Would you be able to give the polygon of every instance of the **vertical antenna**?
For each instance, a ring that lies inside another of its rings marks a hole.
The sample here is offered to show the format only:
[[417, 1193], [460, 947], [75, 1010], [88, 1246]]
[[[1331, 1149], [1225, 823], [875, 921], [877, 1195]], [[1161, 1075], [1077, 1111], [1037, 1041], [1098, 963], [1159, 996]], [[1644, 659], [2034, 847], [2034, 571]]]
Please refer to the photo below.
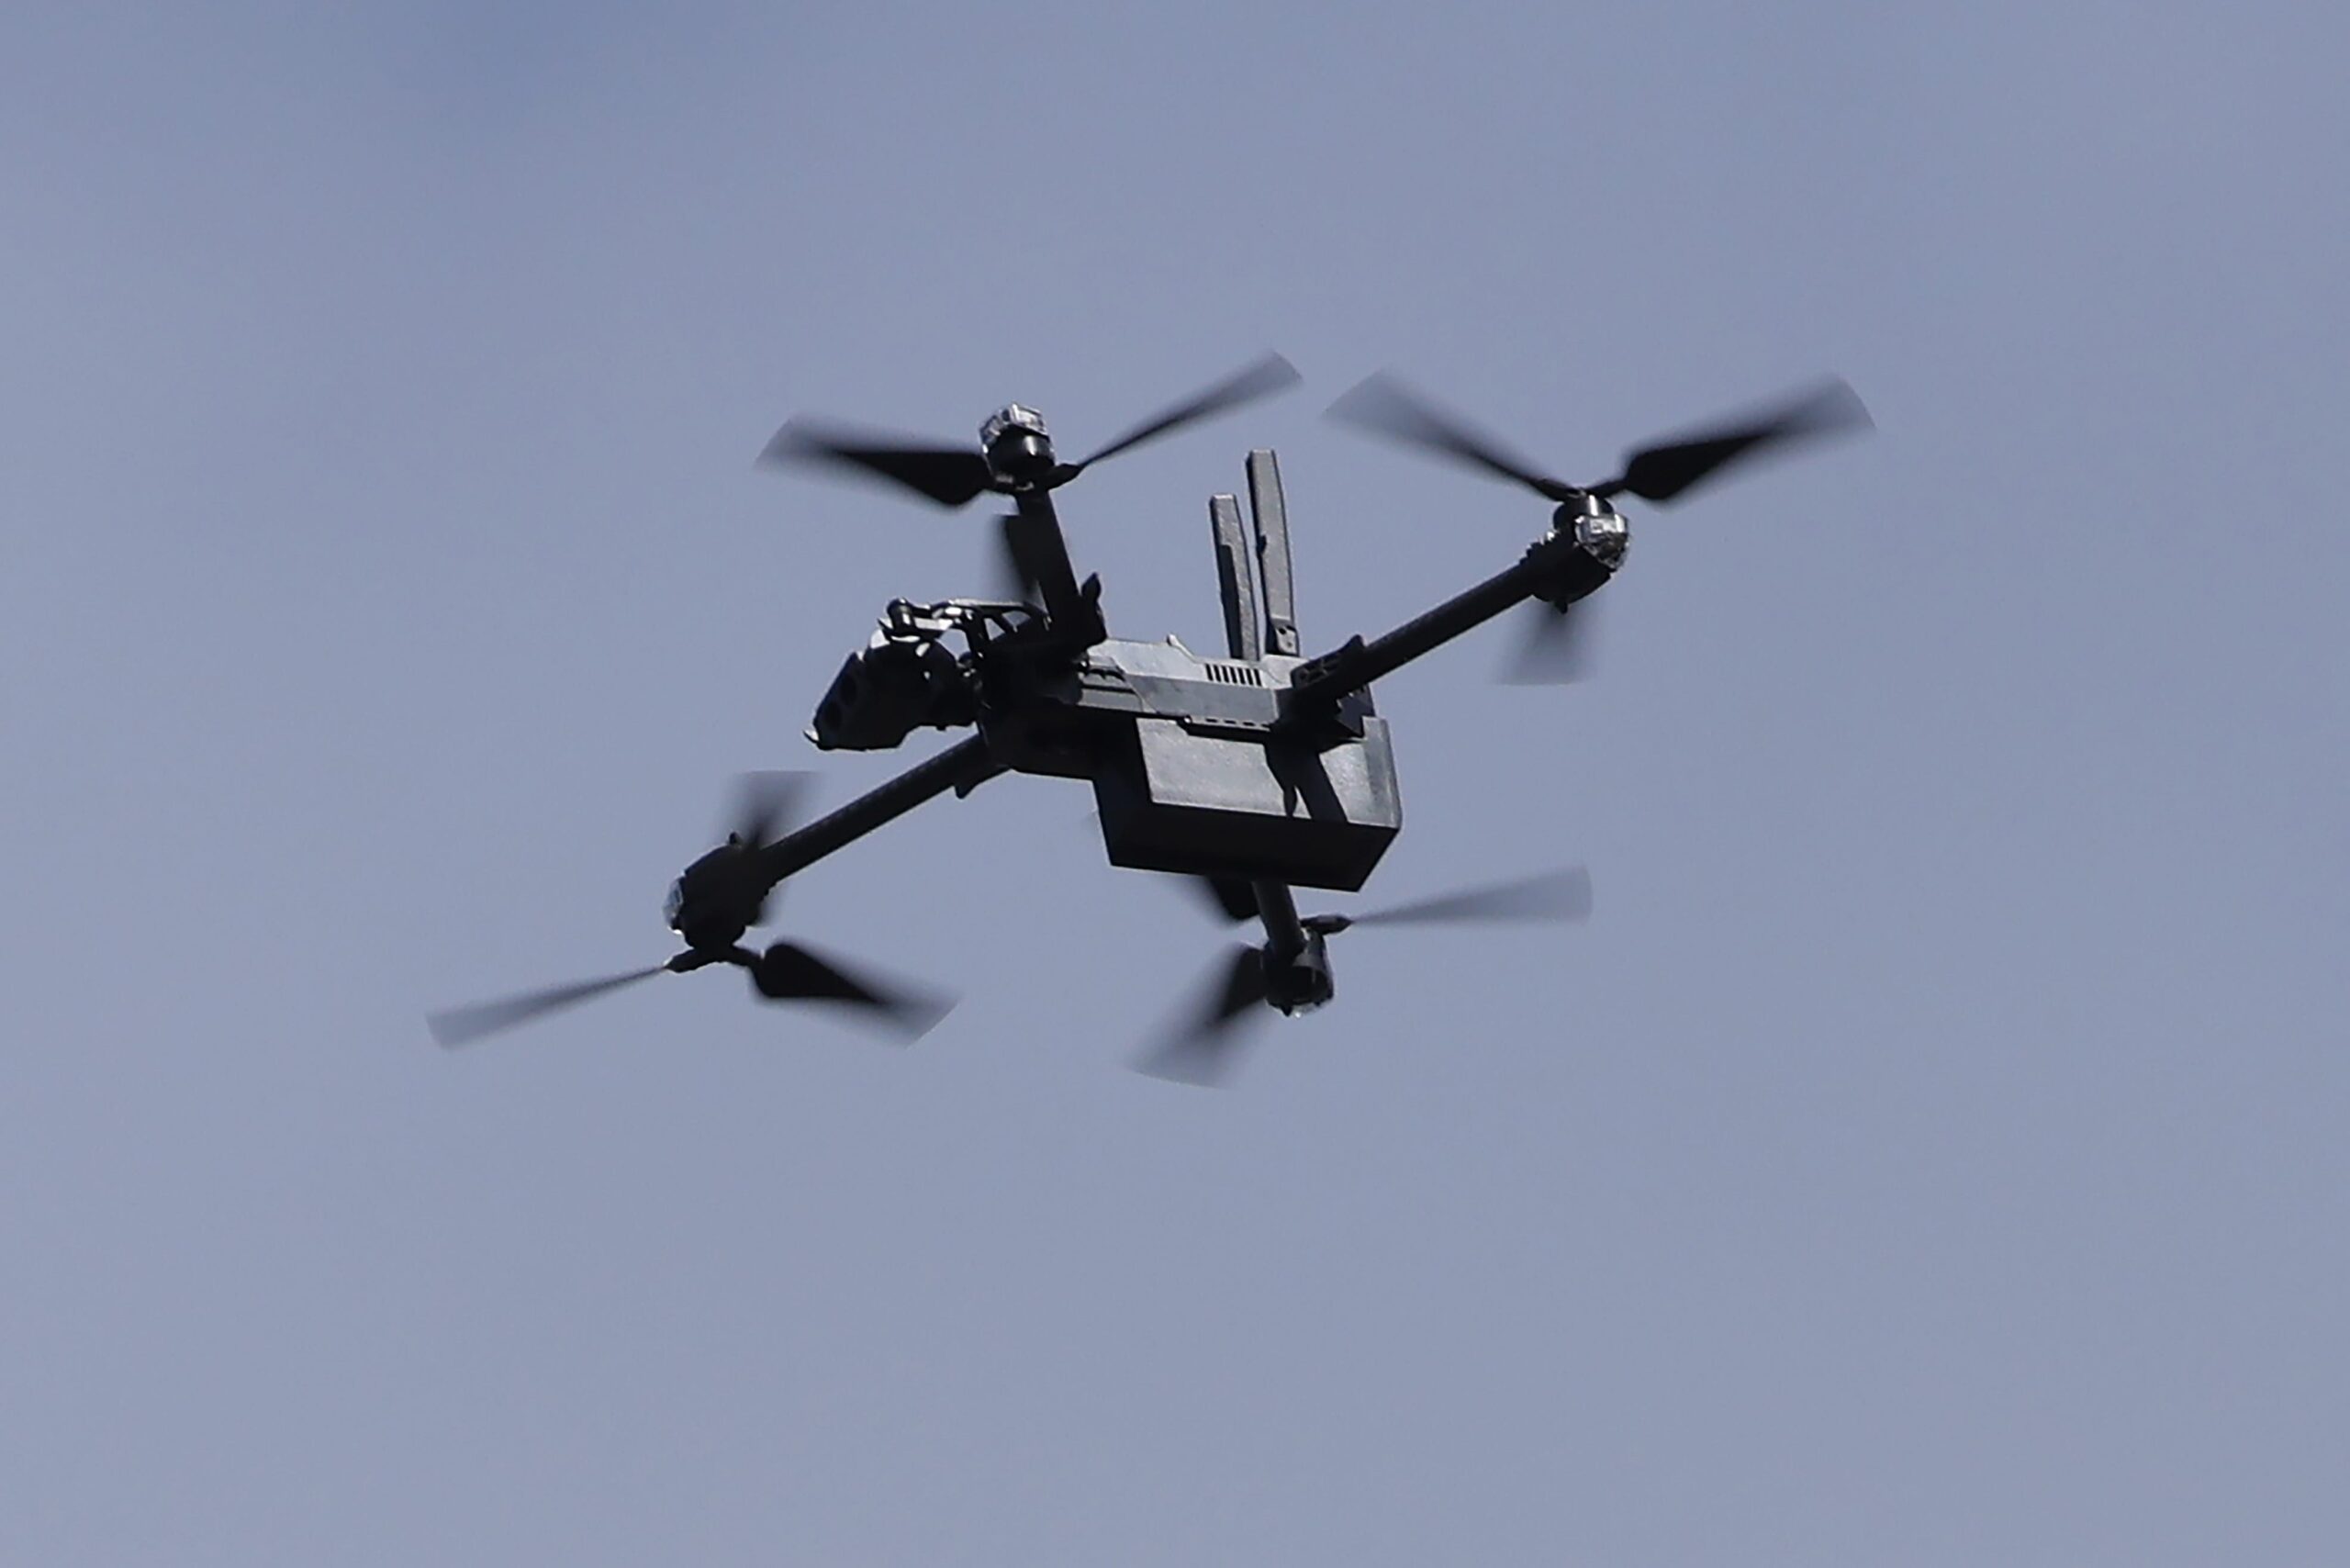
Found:
[[1255, 663], [1262, 655], [1255, 578], [1237, 497], [1221, 493], [1210, 498], [1210, 515], [1214, 532], [1228, 652], [1233, 658]]
[[1275, 454], [1270, 449], [1252, 449], [1247, 462], [1249, 493], [1263, 585], [1266, 652], [1276, 655], [1299, 655], [1300, 643], [1295, 622], [1291, 553], [1282, 490]]

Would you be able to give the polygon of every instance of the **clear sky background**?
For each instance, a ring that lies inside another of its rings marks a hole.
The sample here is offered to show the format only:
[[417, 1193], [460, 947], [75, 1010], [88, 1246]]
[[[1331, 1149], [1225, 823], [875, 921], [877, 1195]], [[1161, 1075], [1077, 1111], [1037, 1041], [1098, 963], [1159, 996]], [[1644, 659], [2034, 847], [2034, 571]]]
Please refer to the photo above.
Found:
[[[2350, 1186], [2342, 430], [2350, 409], [2343, 12], [2285, 4], [1242, 6], [17, 5], [0, 43], [0, 1562], [66, 1564], [2325, 1563], [2350, 1558]], [[1341, 937], [1336, 1005], [1274, 1028], [1232, 1092], [1203, 1094], [1125, 1070], [1224, 940], [1178, 888], [1103, 866], [1081, 786], [1017, 778], [934, 806], [789, 884], [783, 929], [967, 991], [964, 1007], [912, 1052], [747, 999], [735, 975], [666, 980], [458, 1056], [430, 1044], [428, 1009], [664, 958], [659, 901], [744, 767], [813, 766], [828, 805], [929, 752], [816, 757], [798, 734], [884, 600], [977, 588], [985, 521], [753, 468], [777, 423], [812, 409], [957, 437], [1016, 396], [1078, 448], [1270, 347], [1295, 360], [1306, 389], [1090, 474], [1064, 510], [1120, 631], [1212, 646], [1219, 626], [1203, 499], [1270, 442], [1288, 476], [1308, 643], [1379, 630], [1510, 561], [1545, 519], [1530, 498], [1358, 440], [1316, 415], [1360, 375], [1393, 365], [1572, 476], [1600, 476], [1628, 443], [1830, 370], [1863, 392], [1879, 434], [1635, 518], [1594, 682], [1545, 692], [1487, 684], [1507, 636], [1490, 630], [1384, 683], [1411, 823], [1372, 886], [1389, 899], [1560, 863], [1590, 866], [1598, 912], [1584, 928]]]

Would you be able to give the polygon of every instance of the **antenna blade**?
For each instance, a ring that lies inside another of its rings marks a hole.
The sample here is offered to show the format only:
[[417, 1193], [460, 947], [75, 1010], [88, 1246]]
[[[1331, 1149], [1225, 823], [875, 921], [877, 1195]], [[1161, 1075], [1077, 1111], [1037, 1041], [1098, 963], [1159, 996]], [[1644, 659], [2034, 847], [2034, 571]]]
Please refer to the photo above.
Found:
[[1233, 659], [1255, 662], [1262, 657], [1255, 571], [1249, 557], [1237, 498], [1221, 493], [1211, 498], [1210, 509], [1228, 652]]
[[1271, 654], [1296, 656], [1302, 652], [1295, 617], [1292, 555], [1283, 494], [1277, 459], [1270, 449], [1251, 450], [1247, 464], [1252, 513], [1264, 591], [1265, 645]]

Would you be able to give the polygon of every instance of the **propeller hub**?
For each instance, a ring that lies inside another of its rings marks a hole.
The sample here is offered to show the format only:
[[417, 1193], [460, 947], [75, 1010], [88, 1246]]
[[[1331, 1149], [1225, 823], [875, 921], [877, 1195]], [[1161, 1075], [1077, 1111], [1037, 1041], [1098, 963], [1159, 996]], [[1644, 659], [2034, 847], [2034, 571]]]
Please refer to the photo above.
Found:
[[979, 433], [988, 466], [995, 477], [1014, 487], [1032, 487], [1050, 477], [1057, 465], [1050, 437], [1041, 413], [1024, 406], [1012, 403], [984, 421]]
[[1560, 505], [1553, 516], [1553, 532], [1570, 535], [1578, 547], [1613, 573], [1620, 566], [1629, 544], [1628, 522], [1602, 498], [1587, 492]]

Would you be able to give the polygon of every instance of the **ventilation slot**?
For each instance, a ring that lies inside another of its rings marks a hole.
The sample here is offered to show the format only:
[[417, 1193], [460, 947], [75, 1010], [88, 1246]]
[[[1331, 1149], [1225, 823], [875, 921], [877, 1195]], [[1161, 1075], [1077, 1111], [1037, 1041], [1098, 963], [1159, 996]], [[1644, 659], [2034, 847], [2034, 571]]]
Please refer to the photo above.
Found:
[[1214, 662], [1204, 662], [1209, 679], [1215, 683], [1237, 687], [1260, 688], [1264, 687], [1264, 678], [1261, 670], [1253, 666]]

